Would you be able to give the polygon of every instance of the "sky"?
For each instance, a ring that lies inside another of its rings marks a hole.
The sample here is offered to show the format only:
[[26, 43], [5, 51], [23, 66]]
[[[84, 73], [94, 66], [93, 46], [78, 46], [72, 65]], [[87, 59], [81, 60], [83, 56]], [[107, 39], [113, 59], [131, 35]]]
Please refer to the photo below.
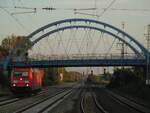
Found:
[[[4, 0], [0, 0], [0, 6], [12, 7], [16, 6], [27, 7], [34, 7], [38, 8], [45, 7], [55, 7], [59, 9], [55, 11], [43, 11], [39, 9], [36, 14], [23, 14], [11, 16], [5, 11], [1, 8], [0, 9], [0, 20], [1, 18], [0, 25], [0, 34], [2, 38], [6, 35], [14, 34], [19, 35], [26, 35], [40, 27], [51, 22], [62, 19], [67, 18], [77, 17], [86, 18], [94, 18], [95, 20], [95, 17], [83, 15], [75, 15], [73, 11], [62, 10], [64, 9], [71, 8], [90, 8], [95, 7], [95, 1], [96, 1], [96, 7], [100, 10], [96, 10], [97, 14], [101, 14], [102, 10], [99, 9], [104, 8], [105, 8], [114, 0]], [[150, 8], [149, 3], [150, 5], [150, 0], [116, 0], [114, 4], [110, 7], [112, 8], [131, 9], [149, 9], [149, 11], [112, 11], [108, 10], [103, 16], [99, 18], [99, 20], [111, 24], [120, 28], [121, 26], [121, 22], [125, 22], [125, 26], [126, 32], [127, 32], [133, 36], [142, 43], [144, 44], [145, 43], [144, 34], [146, 30], [146, 26], [150, 23]], [[33, 11], [31, 10], [27, 10], [8, 8], [4, 8], [10, 13], [25, 11]], [[83, 12], [92, 13], [96, 13], [93, 11], [85, 11]], [[17, 21], [19, 21], [20, 25]]]
[[[146, 35], [146, 28], [149, 23], [150, 25], [150, 0], [115, 0], [114, 4], [100, 17], [98, 18], [91, 16], [75, 14], [73, 10], [65, 10], [67, 9], [88, 8], [92, 8], [96, 7], [98, 9], [95, 11], [81, 11], [79, 12], [94, 14], [100, 15], [104, 11], [101, 9], [108, 7], [113, 0], [0, 0], [0, 41], [6, 37], [7, 36], [12, 34], [19, 35], [27, 35], [29, 34], [38, 28], [52, 22], [63, 19], [70, 18], [88, 18], [95, 19], [108, 23], [117, 27], [120, 28], [122, 27], [121, 24], [123, 21], [125, 24], [125, 31], [131, 35], [142, 44], [146, 47], [146, 39], [144, 35], [145, 33]], [[12, 17], [11, 13], [22, 12], [30, 12], [34, 10], [28, 9], [18, 9], [12, 8], [16, 6], [17, 7], [28, 7], [37, 8], [37, 13], [32, 13], [13, 15]], [[57, 9], [58, 10], [52, 11], [45, 11], [40, 9], [44, 7], [53, 7]], [[111, 10], [111, 8], [124, 9], [133, 9], [129, 11], [117, 10], [118, 11]], [[143, 9], [147, 9], [144, 12]], [[132, 10], [134, 9], [139, 9], [137, 10]]]

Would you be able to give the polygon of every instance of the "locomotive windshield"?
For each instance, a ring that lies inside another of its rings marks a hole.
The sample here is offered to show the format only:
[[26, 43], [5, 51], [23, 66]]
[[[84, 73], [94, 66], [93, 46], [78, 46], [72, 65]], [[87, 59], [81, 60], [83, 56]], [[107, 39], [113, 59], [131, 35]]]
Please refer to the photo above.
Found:
[[14, 72], [14, 76], [19, 77], [27, 77], [28, 76], [28, 72]]

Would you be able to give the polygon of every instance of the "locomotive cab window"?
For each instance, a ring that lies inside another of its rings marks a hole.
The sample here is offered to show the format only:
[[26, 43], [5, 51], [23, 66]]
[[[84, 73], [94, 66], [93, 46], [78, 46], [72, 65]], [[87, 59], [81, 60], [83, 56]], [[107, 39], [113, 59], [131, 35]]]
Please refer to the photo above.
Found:
[[14, 72], [14, 74], [17, 78], [18, 77], [22, 76], [22, 72]]
[[22, 72], [22, 77], [27, 77], [28, 76], [28, 72]]
[[28, 73], [26, 72], [14, 72], [14, 75], [17, 77], [27, 77], [28, 75]]

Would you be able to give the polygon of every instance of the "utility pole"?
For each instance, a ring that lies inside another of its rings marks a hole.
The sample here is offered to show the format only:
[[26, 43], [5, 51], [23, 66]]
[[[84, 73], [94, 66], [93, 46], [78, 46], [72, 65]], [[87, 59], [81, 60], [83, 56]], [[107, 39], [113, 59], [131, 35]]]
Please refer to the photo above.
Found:
[[[121, 52], [122, 59], [124, 59], [124, 43], [122, 41], [121, 47], [122, 45]], [[122, 28], [124, 32], [125, 25], [124, 21], [123, 23], [122, 21]]]
[[[121, 46], [121, 54], [123, 60], [125, 56], [125, 55], [127, 52], [126, 46], [122, 41]], [[125, 31], [125, 22], [122, 22], [122, 30]], [[124, 38], [124, 35], [123, 36]]]
[[[120, 43], [116, 43], [119, 45], [121, 52], [121, 58], [124, 59], [125, 55], [125, 50], [126, 50], [125, 46], [127, 46], [122, 42], [118, 42]], [[122, 22], [122, 30], [125, 31], [125, 22]], [[124, 35], [123, 36], [124, 38]]]
[[147, 42], [147, 51], [148, 49], [147, 58], [147, 68], [146, 71], [147, 69], [146, 76], [146, 85], [150, 85], [150, 81], [149, 68], [149, 58], [150, 44], [150, 23], [147, 27], [147, 34], [145, 34]]
[[[120, 40], [117, 44], [117, 45], [119, 48], [120, 52], [121, 51], [120, 55], [121, 53], [121, 57], [120, 57], [123, 61], [125, 57], [126, 52], [127, 54], [126, 44], [125, 46], [124, 42], [120, 42]], [[125, 30], [125, 22], [123, 22], [121, 23], [122, 27], [121, 27], [124, 32]], [[124, 38], [124, 35], [121, 36]], [[124, 68], [124, 66], [121, 67]]]

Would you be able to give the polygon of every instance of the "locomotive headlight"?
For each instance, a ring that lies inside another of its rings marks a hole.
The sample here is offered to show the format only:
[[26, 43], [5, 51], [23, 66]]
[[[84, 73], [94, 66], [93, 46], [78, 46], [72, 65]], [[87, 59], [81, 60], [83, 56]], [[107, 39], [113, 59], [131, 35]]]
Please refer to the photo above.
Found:
[[16, 84], [13, 84], [13, 86], [16, 86]]
[[21, 81], [24, 79], [20, 78]]
[[29, 86], [29, 84], [26, 84], [26, 86]]

